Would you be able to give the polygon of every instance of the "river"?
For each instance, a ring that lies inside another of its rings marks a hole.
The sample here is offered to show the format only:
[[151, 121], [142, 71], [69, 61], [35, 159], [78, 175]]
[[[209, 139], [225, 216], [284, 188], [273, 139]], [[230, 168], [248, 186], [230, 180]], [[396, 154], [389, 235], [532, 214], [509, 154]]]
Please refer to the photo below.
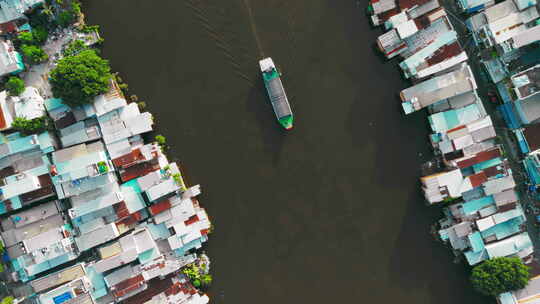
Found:
[[[419, 165], [430, 157], [426, 113], [404, 117], [396, 95], [408, 85], [402, 80], [395, 62], [384, 62], [374, 49], [374, 42], [381, 29], [371, 29], [364, 13], [365, 1], [330, 0], [87, 0], [82, 3], [89, 23], [100, 24], [105, 43], [102, 53], [129, 84], [131, 93], [145, 101], [156, 118], [158, 132], [164, 135], [172, 147], [170, 157], [180, 162], [190, 184], [201, 184], [204, 192], [199, 201], [207, 208], [216, 228], [206, 249], [213, 261], [214, 284], [210, 292], [214, 303], [242, 304], [297, 303], [321, 303], [480, 304], [493, 302], [474, 293], [468, 282], [468, 271], [463, 264], [453, 264], [450, 251], [432, 239], [429, 226], [441, 216], [440, 209], [426, 207], [418, 186]], [[283, 72], [283, 80], [295, 115], [295, 129], [287, 134], [278, 126], [264, 91], [257, 61], [263, 56], [271, 56]]]

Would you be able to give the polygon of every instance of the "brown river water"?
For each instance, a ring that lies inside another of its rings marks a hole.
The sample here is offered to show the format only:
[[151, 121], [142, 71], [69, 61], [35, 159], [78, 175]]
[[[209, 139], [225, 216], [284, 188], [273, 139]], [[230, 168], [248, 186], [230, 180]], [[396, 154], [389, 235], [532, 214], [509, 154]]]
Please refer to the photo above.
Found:
[[[203, 185], [201, 201], [213, 219], [215, 230], [206, 248], [212, 260], [214, 283], [210, 293], [214, 304], [320, 303], [481, 304], [494, 302], [473, 292], [468, 282], [468, 271], [463, 264], [453, 264], [452, 253], [430, 235], [430, 227], [441, 215], [439, 208], [426, 207], [418, 187], [419, 165], [430, 158], [426, 113], [404, 117], [396, 94], [408, 85], [401, 78], [395, 62], [384, 62], [374, 49], [374, 42], [381, 29], [371, 29], [364, 11], [366, 3], [352, 0], [85, 0], [84, 8], [89, 24], [100, 24], [105, 41], [103, 54], [129, 84], [130, 92], [146, 102], [156, 118], [156, 127], [172, 147], [170, 157], [181, 162], [189, 183]], [[258, 70], [258, 61], [264, 56], [271, 56], [283, 73], [283, 79], [295, 116], [295, 128], [290, 134], [281, 130], [275, 119]]]

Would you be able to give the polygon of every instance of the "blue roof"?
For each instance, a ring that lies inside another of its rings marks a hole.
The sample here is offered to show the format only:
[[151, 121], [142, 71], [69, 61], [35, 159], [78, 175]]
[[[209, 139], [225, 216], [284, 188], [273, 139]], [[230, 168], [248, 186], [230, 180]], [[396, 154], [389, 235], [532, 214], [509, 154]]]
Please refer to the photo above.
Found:
[[513, 130], [516, 137], [520, 151], [524, 154], [528, 154], [530, 151], [528, 143], [521, 129]]
[[59, 108], [64, 108], [68, 111], [69, 107], [63, 103], [62, 99], [56, 98], [52, 98], [45, 100], [44, 104], [47, 111], [51, 111], [56, 109]]
[[502, 80], [507, 76], [507, 71], [506, 67], [502, 64], [498, 57], [490, 60], [484, 61], [483, 62], [484, 65], [492, 82], [494, 83], [498, 83]]
[[514, 300], [513, 296], [511, 292], [506, 292], [504, 293], [503, 293], [498, 296], [498, 301], [499, 299], [500, 304], [514, 304], [516, 303]]
[[480, 172], [488, 168], [493, 167], [502, 163], [502, 159], [500, 157], [496, 157], [496, 158], [484, 161], [480, 163], [476, 164], [472, 166], [475, 172]]
[[502, 239], [515, 234], [520, 231], [520, 226], [525, 220], [521, 217], [517, 217], [507, 221], [493, 226], [486, 230], [481, 233], [483, 237], [489, 237], [487, 236], [495, 235], [498, 240]]
[[534, 160], [531, 156], [529, 156], [523, 160], [523, 164], [529, 177], [531, 183], [535, 185], [540, 185], [540, 174]]
[[469, 264], [470, 265], [474, 265], [479, 263], [487, 259], [488, 258], [487, 253], [485, 250], [483, 250], [475, 252], [471, 250], [468, 251], [464, 253], [464, 254]]
[[399, 65], [405, 72], [406, 78], [417, 74], [416, 68], [420, 65], [430, 56], [436, 51], [443, 46], [455, 42], [457, 39], [457, 33], [454, 31], [449, 31], [443, 33], [436, 38], [433, 42], [429, 44], [400, 63]]
[[491, 196], [486, 196], [481, 198], [467, 202], [463, 203], [463, 212], [468, 215], [473, 214], [477, 212], [481, 209], [495, 203], [493, 197]]
[[482, 117], [481, 112], [477, 104], [475, 103], [465, 107], [446, 111], [433, 114], [428, 117], [429, 122], [433, 131], [441, 133], [445, 132], [460, 125], [469, 123]]
[[477, 231], [467, 236], [471, 245], [471, 247], [474, 252], [478, 252], [483, 250], [485, 247], [484, 248], [484, 244], [481, 233]]

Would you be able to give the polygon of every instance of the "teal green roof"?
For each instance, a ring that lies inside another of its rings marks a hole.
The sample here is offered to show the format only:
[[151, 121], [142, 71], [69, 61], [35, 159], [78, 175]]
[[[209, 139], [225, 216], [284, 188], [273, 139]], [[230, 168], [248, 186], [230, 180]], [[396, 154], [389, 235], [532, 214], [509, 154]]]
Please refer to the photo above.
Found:
[[471, 245], [471, 247], [474, 252], [478, 252], [484, 249], [484, 244], [481, 233], [477, 231], [467, 236]]
[[463, 212], [468, 215], [473, 214], [477, 212], [481, 209], [495, 203], [493, 197], [491, 196], [487, 196], [481, 198], [463, 203]]

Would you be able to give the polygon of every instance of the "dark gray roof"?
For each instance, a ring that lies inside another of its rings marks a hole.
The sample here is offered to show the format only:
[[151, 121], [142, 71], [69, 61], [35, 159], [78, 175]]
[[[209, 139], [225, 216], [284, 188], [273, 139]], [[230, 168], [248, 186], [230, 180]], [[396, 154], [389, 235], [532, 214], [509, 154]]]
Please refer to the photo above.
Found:
[[278, 78], [274, 78], [267, 83], [267, 87], [271, 102], [277, 117], [279, 118], [287, 116], [292, 115], [292, 112], [289, 105], [285, 92], [280, 79]]

